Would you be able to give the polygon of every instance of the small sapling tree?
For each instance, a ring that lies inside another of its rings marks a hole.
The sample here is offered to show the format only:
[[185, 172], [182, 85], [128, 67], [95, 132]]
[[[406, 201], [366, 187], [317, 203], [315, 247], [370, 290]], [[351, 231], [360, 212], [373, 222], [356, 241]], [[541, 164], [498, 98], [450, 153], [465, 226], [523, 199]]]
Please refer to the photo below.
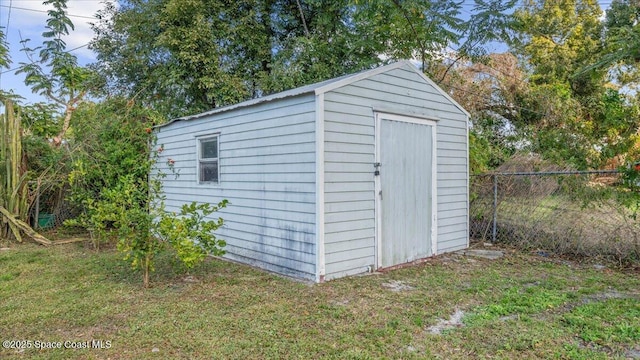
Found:
[[[150, 275], [154, 268], [154, 261], [159, 252], [170, 251], [188, 269], [203, 261], [208, 254], [223, 255], [226, 242], [216, 237], [213, 233], [224, 224], [223, 218], [211, 219], [213, 213], [227, 206], [227, 199], [215, 204], [186, 204], [177, 212], [166, 212], [161, 180], [167, 175], [157, 168], [160, 149], [156, 147], [153, 132], [148, 130], [160, 119], [157, 114], [130, 101], [113, 99], [103, 103], [90, 106], [86, 105], [78, 111], [78, 123], [74, 124], [74, 139], [75, 159], [69, 179], [72, 191], [70, 200], [85, 210], [79, 217], [67, 223], [92, 229], [97, 239], [103, 241], [116, 236], [118, 250], [122, 252], [133, 268], [142, 272], [145, 287], [150, 286]], [[173, 172], [173, 163], [168, 161], [169, 169]]]
[[[216, 237], [213, 233], [225, 223], [221, 217], [209, 221], [208, 216], [228, 205], [226, 198], [216, 205], [194, 202], [183, 205], [179, 213], [166, 211], [160, 183], [161, 174], [157, 174], [150, 182], [149, 189], [150, 198], [145, 199], [143, 193], [144, 185], [127, 176], [123, 177], [122, 185], [115, 189], [107, 191], [106, 201], [96, 207], [97, 213], [103, 216], [109, 214], [116, 215], [110, 219], [118, 235], [118, 249], [125, 253], [125, 260], [130, 261], [133, 268], [142, 270], [144, 287], [150, 287], [150, 274], [154, 269], [154, 258], [162, 251], [171, 251], [184, 266], [189, 269], [202, 262], [209, 255], [220, 256], [224, 254], [225, 241]], [[139, 205], [149, 202], [148, 208]], [[101, 226], [104, 230], [104, 221]]]
[[[226, 199], [215, 205], [204, 203], [199, 204], [194, 202], [183, 205], [179, 212], [166, 212], [160, 181], [164, 174], [156, 173], [148, 182], [146, 178], [137, 178], [130, 174], [121, 176], [114, 187], [101, 189], [99, 200], [86, 199], [85, 203], [87, 211], [84, 217], [79, 218], [75, 223], [93, 229], [98, 237], [105, 238], [114, 232], [118, 239], [117, 249], [125, 254], [125, 259], [131, 263], [132, 269], [142, 270], [144, 287], [150, 287], [150, 273], [154, 270], [154, 262], [156, 255], [163, 251], [171, 251], [183, 265], [189, 269], [202, 262], [209, 254], [219, 256], [224, 254], [225, 241], [216, 237], [213, 233], [225, 223], [220, 217], [214, 220], [207, 219], [211, 214], [227, 206], [228, 202]], [[145, 166], [151, 168], [156, 160], [151, 159]]]
[[207, 220], [207, 216], [227, 206], [228, 200], [224, 199], [216, 205], [205, 203], [198, 204], [194, 202], [182, 206], [179, 213], [173, 212], [160, 211], [158, 221], [151, 226], [155, 236], [171, 246], [182, 263], [189, 269], [202, 262], [207, 255], [222, 256], [225, 252], [222, 248], [227, 245], [224, 240], [217, 238], [213, 233], [225, 223], [220, 217], [216, 220]]

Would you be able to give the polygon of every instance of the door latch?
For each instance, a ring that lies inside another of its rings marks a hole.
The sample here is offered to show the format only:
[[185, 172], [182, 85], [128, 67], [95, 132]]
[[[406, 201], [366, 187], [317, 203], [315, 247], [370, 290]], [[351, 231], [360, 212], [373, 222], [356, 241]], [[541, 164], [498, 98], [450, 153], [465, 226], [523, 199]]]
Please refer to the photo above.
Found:
[[374, 162], [374, 167], [375, 171], [374, 172], [374, 176], [376, 176], [380, 175], [380, 170], [381, 164], [380, 162], [376, 162], [375, 164]]

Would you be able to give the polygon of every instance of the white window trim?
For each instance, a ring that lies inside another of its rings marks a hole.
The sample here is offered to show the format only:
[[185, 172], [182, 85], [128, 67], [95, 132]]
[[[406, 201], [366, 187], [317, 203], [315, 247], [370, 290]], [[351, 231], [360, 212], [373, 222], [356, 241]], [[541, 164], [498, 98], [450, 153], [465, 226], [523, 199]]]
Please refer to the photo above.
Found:
[[[210, 134], [196, 136], [196, 183], [200, 185], [221, 185], [220, 160], [220, 133], [214, 133]], [[202, 141], [210, 140], [215, 138], [217, 141], [217, 169], [218, 177], [217, 181], [200, 181], [200, 164], [202, 160], [201, 153], [201, 145]]]

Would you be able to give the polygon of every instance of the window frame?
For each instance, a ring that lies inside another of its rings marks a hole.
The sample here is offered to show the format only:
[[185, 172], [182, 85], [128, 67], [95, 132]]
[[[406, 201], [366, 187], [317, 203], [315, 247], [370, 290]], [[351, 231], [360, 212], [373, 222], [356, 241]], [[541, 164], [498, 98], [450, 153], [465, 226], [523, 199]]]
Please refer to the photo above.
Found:
[[[196, 137], [196, 180], [197, 184], [206, 185], [220, 185], [221, 181], [220, 166], [220, 133], [215, 133], [211, 134], [203, 135]], [[217, 177], [216, 181], [205, 181], [201, 180], [201, 165], [204, 161], [206, 163], [211, 163], [215, 162], [217, 166]], [[213, 158], [202, 158], [202, 143], [214, 139], [215, 139], [217, 143], [216, 146], [217, 154], [216, 152], [217, 157]]]

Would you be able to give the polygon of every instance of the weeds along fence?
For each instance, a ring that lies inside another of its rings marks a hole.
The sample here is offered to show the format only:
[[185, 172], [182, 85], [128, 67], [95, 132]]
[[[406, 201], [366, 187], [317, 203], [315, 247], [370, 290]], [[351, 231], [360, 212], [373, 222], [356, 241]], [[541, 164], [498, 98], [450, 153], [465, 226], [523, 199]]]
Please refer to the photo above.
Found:
[[614, 260], [622, 265], [640, 262], [640, 217], [636, 220], [634, 215], [638, 208], [638, 202], [631, 200], [631, 192], [618, 185], [620, 181], [620, 174], [616, 171], [551, 171], [547, 172], [526, 172], [496, 173], [472, 176], [470, 194], [470, 236], [473, 241], [507, 243], [521, 248], [532, 249], [563, 255]]

